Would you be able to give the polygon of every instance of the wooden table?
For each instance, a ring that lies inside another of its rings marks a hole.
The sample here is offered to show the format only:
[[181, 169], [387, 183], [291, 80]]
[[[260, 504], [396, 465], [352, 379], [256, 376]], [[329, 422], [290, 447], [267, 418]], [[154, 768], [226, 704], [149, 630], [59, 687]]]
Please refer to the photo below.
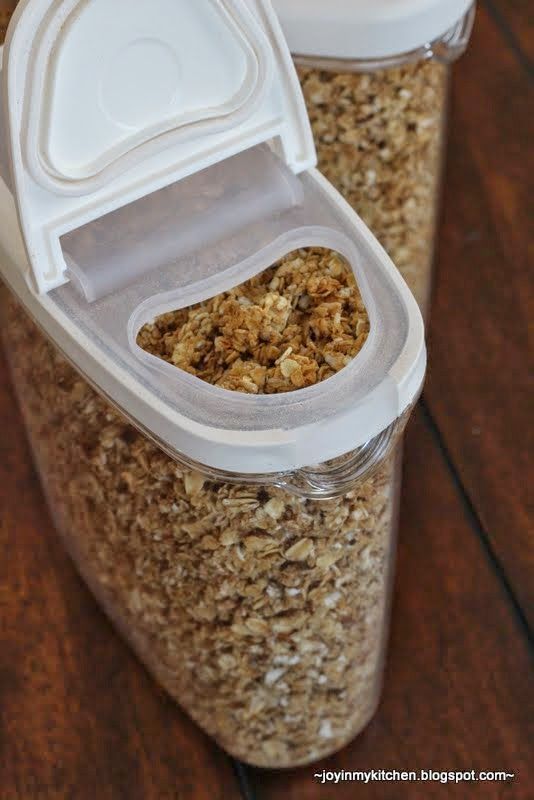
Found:
[[[426, 392], [407, 435], [399, 562], [389, 662], [382, 706], [369, 729], [341, 754], [314, 768], [278, 773], [247, 769], [231, 761], [181, 713], [153, 682], [112, 629], [71, 566], [56, 537], [41, 494], [3, 362], [0, 368], [0, 509], [0, 691], [1, 697], [0, 800], [193, 800], [283, 800], [374, 800], [426, 800], [434, 798], [534, 798], [531, 764], [534, 738], [528, 627], [534, 616], [533, 546], [527, 511], [530, 418], [527, 409], [527, 318], [528, 314], [527, 237], [529, 218], [528, 168], [532, 171], [533, 113], [531, 86], [534, 31], [528, 0], [495, 0], [481, 4], [472, 46], [455, 70], [448, 171], [439, 255], [439, 268], [431, 331], [431, 367]], [[516, 775], [514, 782], [447, 785], [436, 783], [385, 783], [320, 785], [312, 775], [321, 770], [505, 770]]]

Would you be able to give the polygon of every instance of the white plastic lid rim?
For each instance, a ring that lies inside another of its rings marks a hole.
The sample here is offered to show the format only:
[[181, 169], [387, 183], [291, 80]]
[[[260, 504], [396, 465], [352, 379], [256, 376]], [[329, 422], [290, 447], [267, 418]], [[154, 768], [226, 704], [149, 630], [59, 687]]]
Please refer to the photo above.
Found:
[[[457, 41], [451, 44], [447, 54], [436, 52], [437, 57], [454, 60], [466, 46], [471, 29], [474, 0], [272, 0], [293, 55], [310, 58], [367, 61], [391, 59], [394, 63], [410, 59], [409, 54], [432, 55], [431, 45], [460, 26], [456, 33]], [[464, 17], [467, 24], [461, 25]]]

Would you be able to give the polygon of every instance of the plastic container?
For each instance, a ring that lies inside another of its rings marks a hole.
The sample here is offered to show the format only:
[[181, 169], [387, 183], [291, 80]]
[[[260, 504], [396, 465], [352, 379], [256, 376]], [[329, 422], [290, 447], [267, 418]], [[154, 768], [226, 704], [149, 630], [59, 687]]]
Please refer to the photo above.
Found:
[[[41, 479], [61, 535], [82, 576], [148, 668], [191, 717], [235, 757], [268, 768], [309, 763], [342, 747], [368, 723], [378, 703], [385, 654], [395, 547], [399, 439], [422, 386], [426, 363], [423, 322], [416, 303], [390, 259], [354, 211], [316, 170], [312, 136], [291, 58], [270, 4], [257, 0], [195, 3], [161, 0], [126, 8], [117, 0], [56, 4], [42, 0], [20, 2], [8, 33], [1, 78], [3, 111], [0, 159], [0, 252], [2, 336]], [[352, 271], [367, 310], [370, 331], [357, 357], [326, 381], [284, 394], [245, 395], [209, 384], [139, 348], [137, 332], [160, 314], [201, 303], [249, 280], [294, 249], [312, 246], [337, 250]], [[141, 17], [147, 34], [139, 40]]]
[[381, 242], [411, 288], [425, 316], [429, 308], [444, 149], [450, 67], [467, 46], [474, 17], [473, 0], [426, 0], [394, 3], [389, 0], [273, 0], [295, 58], [312, 125], [319, 158], [319, 168], [353, 206]]

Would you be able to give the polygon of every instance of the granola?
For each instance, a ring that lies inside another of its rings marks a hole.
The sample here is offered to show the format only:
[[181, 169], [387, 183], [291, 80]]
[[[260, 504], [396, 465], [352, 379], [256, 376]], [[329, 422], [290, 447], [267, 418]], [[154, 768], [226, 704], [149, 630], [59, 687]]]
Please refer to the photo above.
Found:
[[300, 66], [299, 72], [318, 151], [319, 168], [353, 206], [377, 237], [403, 275], [422, 309], [426, 314], [430, 295], [447, 89], [447, 67], [434, 61], [423, 61], [367, 73], [325, 71]]
[[144, 662], [179, 704], [233, 756], [263, 767], [287, 767], [311, 762], [341, 748], [368, 723], [377, 705], [382, 671], [392, 563], [396, 489], [395, 456], [386, 460], [374, 474], [338, 500], [306, 500], [276, 486], [214, 480], [171, 459], [129, 423], [86, 383], [41, 333], [7, 292], [0, 297], [6, 350], [40, 472], [62, 536], [82, 575]]
[[307, 387], [327, 379], [345, 367], [361, 350], [369, 335], [369, 319], [352, 271], [345, 260], [336, 252], [316, 247], [293, 252], [259, 275], [235, 288], [194, 306], [162, 315], [138, 332], [137, 343], [145, 350], [210, 383], [229, 390], [255, 394], [275, 394]]

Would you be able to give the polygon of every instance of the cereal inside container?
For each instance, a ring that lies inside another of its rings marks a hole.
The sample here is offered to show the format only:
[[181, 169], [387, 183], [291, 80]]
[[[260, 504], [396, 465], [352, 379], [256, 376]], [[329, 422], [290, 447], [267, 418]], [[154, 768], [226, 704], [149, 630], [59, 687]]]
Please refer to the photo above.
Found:
[[[150, 671], [180, 706], [231, 755], [262, 767], [288, 767], [312, 762], [339, 749], [368, 724], [379, 700], [388, 631], [400, 475], [398, 443], [423, 382], [426, 362], [423, 324], [417, 305], [390, 260], [362, 221], [315, 168], [313, 140], [290, 55], [269, 3], [255, 1], [190, 3], [151, 0], [150, 64], [137, 32], [148, 11], [137, 4], [118, 32], [103, 23], [122, 9], [118, 1], [75, 5], [69, 18], [45, 0], [23, 0], [9, 33], [1, 73], [7, 118], [3, 123], [0, 192], [0, 252], [2, 337], [41, 480], [63, 542], [96, 597]], [[102, 64], [114, 64], [126, 54], [131, 75], [146, 74], [149, 91], [129, 96]], [[200, 52], [212, 53], [220, 71], [210, 85], [193, 68]], [[89, 117], [71, 120], [68, 110], [82, 89]], [[188, 76], [177, 93], [176, 76]]]
[[226, 389], [252, 394], [274, 394], [302, 389], [328, 379], [347, 366], [363, 347], [369, 335], [369, 318], [350, 267], [339, 254], [324, 248], [304, 248], [289, 254], [268, 270], [234, 289], [191, 308], [165, 314], [143, 327], [137, 337], [137, 344], [146, 351], [212, 384]]
[[[6, 292], [1, 303], [4, 342], [36, 459], [51, 507], [68, 549], [93, 592], [154, 675], [185, 710], [233, 756], [262, 767], [287, 767], [314, 761], [342, 747], [370, 721], [379, 699], [387, 631], [397, 518], [398, 454], [393, 439], [371, 472], [339, 496], [320, 498], [274, 484], [214, 478], [200, 468], [191, 469], [171, 458], [134, 427], [79, 375]], [[395, 442], [404, 423], [396, 425]]]
[[320, 170], [339, 190], [375, 234], [405, 278], [426, 317], [429, 311], [446, 127], [450, 68], [468, 44], [475, 9], [472, 0], [444, 0], [400, 5], [383, 0], [370, 5], [347, 0], [310, 4], [294, 0], [276, 0], [275, 4], [296, 61], [317, 148]]

